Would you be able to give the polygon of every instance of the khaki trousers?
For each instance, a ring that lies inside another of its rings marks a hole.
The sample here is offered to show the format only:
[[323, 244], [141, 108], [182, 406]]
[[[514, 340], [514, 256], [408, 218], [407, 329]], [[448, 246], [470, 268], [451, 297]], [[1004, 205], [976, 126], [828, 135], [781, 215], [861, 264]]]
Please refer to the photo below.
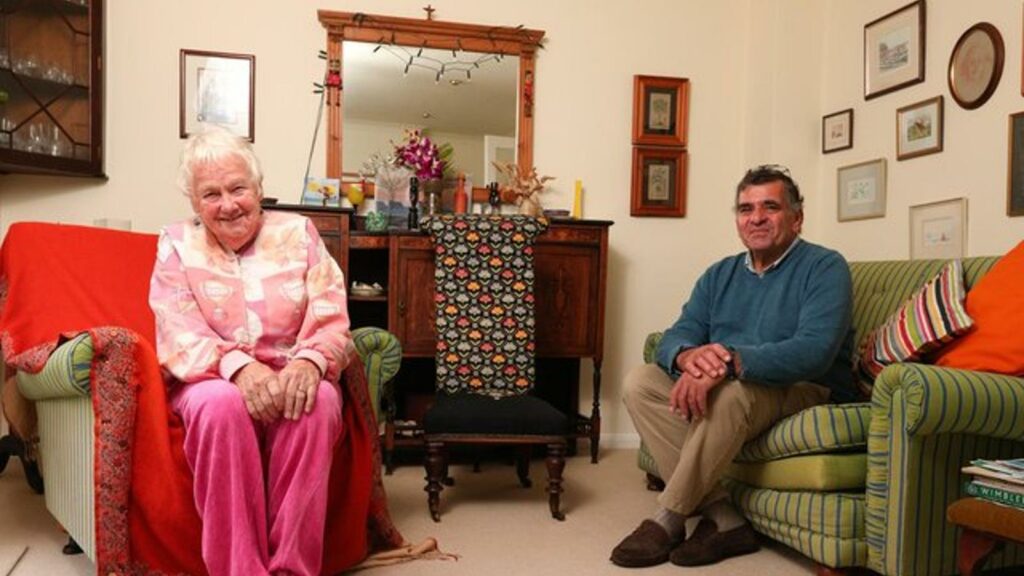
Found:
[[785, 387], [772, 387], [736, 380], [724, 381], [710, 391], [708, 401], [708, 412], [705, 417], [688, 422], [669, 410], [669, 394], [675, 382], [658, 365], [646, 364], [630, 371], [625, 378], [623, 400], [666, 485], [657, 500], [662, 507], [690, 517], [727, 494], [719, 484], [728, 466], [739, 452], [744, 443], [754, 438], [779, 420], [808, 407], [826, 402], [829, 397], [829, 389], [811, 382], [801, 382]]

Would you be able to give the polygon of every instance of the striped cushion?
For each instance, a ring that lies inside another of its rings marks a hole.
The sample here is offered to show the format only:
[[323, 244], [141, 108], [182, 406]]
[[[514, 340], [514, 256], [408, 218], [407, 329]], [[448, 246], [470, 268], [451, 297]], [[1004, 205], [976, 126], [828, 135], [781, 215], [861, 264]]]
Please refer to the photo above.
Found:
[[789, 546], [820, 563], [830, 567], [863, 566], [867, 564], [868, 550], [864, 518], [864, 493], [797, 491], [784, 491], [751, 487], [740, 482], [727, 479], [724, 483], [735, 503], [757, 531]]
[[783, 490], [828, 491], [864, 489], [867, 475], [867, 452], [834, 453], [799, 456], [758, 463], [732, 463], [726, 473], [727, 476], [750, 486]]
[[841, 405], [829, 404], [811, 407], [783, 419], [755, 439], [746, 443], [735, 461], [742, 462], [758, 462], [793, 456], [858, 449], [863, 450], [867, 442], [867, 432], [870, 420], [870, 403], [854, 403]]
[[34, 400], [72, 396], [90, 396], [90, 370], [93, 353], [92, 341], [88, 333], [82, 333], [56, 348], [41, 371], [35, 375], [19, 371], [17, 377], [19, 389], [25, 397]]
[[859, 367], [863, 377], [872, 382], [885, 366], [894, 363], [914, 360], [969, 329], [973, 324], [964, 307], [963, 267], [958, 259], [946, 264], [938, 274], [923, 286], [877, 329], [871, 333], [865, 341], [860, 354]]

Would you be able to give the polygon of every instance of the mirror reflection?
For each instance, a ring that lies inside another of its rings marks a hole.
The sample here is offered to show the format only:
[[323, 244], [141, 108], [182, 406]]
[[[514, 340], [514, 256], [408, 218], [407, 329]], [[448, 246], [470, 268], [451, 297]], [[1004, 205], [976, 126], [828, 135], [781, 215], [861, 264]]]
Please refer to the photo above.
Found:
[[343, 48], [343, 172], [353, 175], [364, 170], [363, 165], [375, 154], [391, 156], [395, 144], [403, 141], [406, 130], [420, 130], [439, 146], [449, 145], [452, 151], [450, 175], [462, 172], [476, 187], [498, 179], [491, 161], [515, 162], [519, 57], [475, 52], [345, 41]]

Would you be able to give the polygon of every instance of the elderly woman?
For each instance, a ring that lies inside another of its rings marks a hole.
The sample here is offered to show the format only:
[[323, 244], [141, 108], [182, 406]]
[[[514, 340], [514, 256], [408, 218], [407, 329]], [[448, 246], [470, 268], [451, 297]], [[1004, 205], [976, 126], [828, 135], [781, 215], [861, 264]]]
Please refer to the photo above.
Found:
[[210, 128], [190, 138], [184, 147], [178, 183], [190, 201], [195, 216], [161, 230], [149, 302], [156, 316], [158, 357], [168, 379], [171, 408], [184, 420], [185, 455], [194, 475], [194, 501], [202, 521], [202, 557], [211, 575], [320, 574], [323, 553], [324, 531], [333, 448], [342, 433], [341, 394], [336, 383], [348, 362], [351, 345], [343, 275], [307, 218], [281, 212], [262, 212], [261, 168], [249, 143], [222, 129]]

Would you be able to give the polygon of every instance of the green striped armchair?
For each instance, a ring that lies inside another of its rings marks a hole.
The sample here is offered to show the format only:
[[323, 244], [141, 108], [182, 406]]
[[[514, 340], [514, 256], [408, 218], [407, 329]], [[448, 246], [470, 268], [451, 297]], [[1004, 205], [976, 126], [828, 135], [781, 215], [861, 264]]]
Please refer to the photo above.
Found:
[[[35, 401], [39, 420], [39, 448], [46, 485], [45, 496], [47, 508], [91, 560], [95, 561], [94, 450], [94, 416], [90, 393], [90, 371], [94, 347], [88, 333], [82, 333], [58, 347], [49, 358], [43, 370], [36, 374], [17, 373], [18, 388], [25, 397]], [[391, 333], [378, 328], [364, 327], [352, 331], [355, 350], [364, 363], [371, 400], [379, 423], [381, 399], [386, 387], [398, 370], [402, 354], [399, 342]]]
[[[733, 464], [725, 483], [736, 503], [758, 532], [794, 548], [820, 564], [819, 574], [843, 573], [842, 568], [864, 567], [887, 576], [944, 576], [955, 573], [956, 530], [945, 519], [946, 506], [963, 495], [960, 468], [973, 457], [1000, 458], [1024, 456], [1024, 378], [907, 363], [888, 366], [876, 379], [870, 402], [813, 407], [785, 419], [746, 445]], [[854, 293], [853, 321], [858, 344], [918, 288], [939, 271], [945, 261], [851, 262]], [[968, 289], [991, 268], [998, 257], [976, 257], [963, 260]], [[1009, 546], [992, 560], [988, 567], [1024, 565], [1024, 546]], [[660, 473], [643, 445], [637, 463], [655, 485]], [[661, 333], [649, 334], [644, 346], [644, 361], [651, 362]]]

